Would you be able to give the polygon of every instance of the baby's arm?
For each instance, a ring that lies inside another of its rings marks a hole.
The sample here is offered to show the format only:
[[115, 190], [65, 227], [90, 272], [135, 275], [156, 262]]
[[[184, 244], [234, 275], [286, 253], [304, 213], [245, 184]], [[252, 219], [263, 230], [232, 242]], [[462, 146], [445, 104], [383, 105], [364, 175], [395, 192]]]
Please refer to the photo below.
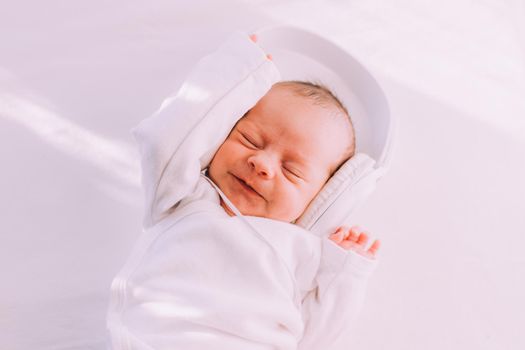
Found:
[[321, 262], [317, 278], [318, 286], [307, 294], [302, 303], [302, 310], [305, 327], [303, 337], [298, 345], [298, 349], [330, 349], [334, 350], [347, 348], [348, 342], [349, 330], [356, 320], [363, 303], [368, 279], [377, 264], [375, 257], [380, 241], [375, 241], [369, 249], [365, 249], [368, 236], [357, 227], [348, 228], [342, 227], [328, 238], [323, 238]]

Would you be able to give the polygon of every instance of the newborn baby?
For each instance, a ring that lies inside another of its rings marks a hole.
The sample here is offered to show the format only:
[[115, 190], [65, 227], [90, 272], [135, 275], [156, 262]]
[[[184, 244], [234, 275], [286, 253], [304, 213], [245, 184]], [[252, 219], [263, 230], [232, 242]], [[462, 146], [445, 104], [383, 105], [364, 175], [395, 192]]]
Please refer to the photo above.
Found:
[[[252, 215], [290, 222], [294, 222], [304, 211], [310, 202], [340, 165], [355, 154], [355, 137], [350, 117], [342, 104], [326, 87], [306, 82], [279, 82], [240, 120], [215, 155], [210, 165], [208, 175], [240, 211], [243, 215]], [[342, 227], [330, 237], [343, 247], [373, 258], [379, 247], [379, 240], [375, 241], [368, 250], [364, 249], [369, 236], [357, 227], [350, 229]], [[232, 211], [221, 201], [221, 205], [232, 216]], [[256, 42], [256, 37], [252, 35], [252, 40]]]
[[[320, 237], [294, 224], [330, 177], [355, 151], [355, 138], [352, 125], [344, 107], [326, 88], [305, 82], [276, 82], [276, 69], [258, 47], [246, 37], [238, 34], [200, 64], [175, 97], [168, 100], [168, 106], [139, 124], [133, 133], [141, 146], [143, 178], [146, 196], [146, 230], [139, 239], [125, 266], [112, 282], [108, 326], [112, 349], [340, 349], [347, 345], [349, 329], [361, 308], [368, 278], [375, 267], [375, 255], [380, 244], [377, 240], [367, 249], [368, 235], [358, 227], [341, 227], [328, 238]], [[223, 141], [215, 146], [208, 138], [221, 133], [222, 123], [213, 122], [213, 115], [224, 115], [262, 91], [266, 91], [235, 125]], [[225, 74], [228, 78], [214, 86], [215, 80], [199, 87], [198, 77]], [[195, 123], [182, 111], [189, 103], [195, 115], [203, 113], [206, 117]], [[203, 165], [204, 175], [194, 168], [197, 164]]]

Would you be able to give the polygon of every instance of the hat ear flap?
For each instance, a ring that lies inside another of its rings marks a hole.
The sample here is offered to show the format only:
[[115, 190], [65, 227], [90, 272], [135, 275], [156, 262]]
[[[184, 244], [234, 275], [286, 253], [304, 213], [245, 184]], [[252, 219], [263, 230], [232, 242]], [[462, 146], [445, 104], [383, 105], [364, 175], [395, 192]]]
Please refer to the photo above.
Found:
[[377, 178], [374, 174], [374, 166], [376, 162], [369, 156], [363, 153], [357, 153], [343, 164], [328, 181], [317, 195], [310, 203], [303, 214], [296, 220], [296, 224], [320, 236], [324, 236], [332, 232], [345, 221], [348, 217], [367, 197], [374, 190]]

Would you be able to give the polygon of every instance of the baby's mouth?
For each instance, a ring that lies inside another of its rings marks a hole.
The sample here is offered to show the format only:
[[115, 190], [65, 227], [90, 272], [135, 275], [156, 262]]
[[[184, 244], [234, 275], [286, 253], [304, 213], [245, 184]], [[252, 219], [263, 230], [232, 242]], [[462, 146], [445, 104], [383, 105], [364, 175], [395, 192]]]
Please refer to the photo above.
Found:
[[239, 182], [241, 185], [249, 191], [254, 193], [255, 194], [256, 194], [262, 198], [265, 198], [254, 189], [250, 186], [243, 180], [236, 176], [232, 174]]

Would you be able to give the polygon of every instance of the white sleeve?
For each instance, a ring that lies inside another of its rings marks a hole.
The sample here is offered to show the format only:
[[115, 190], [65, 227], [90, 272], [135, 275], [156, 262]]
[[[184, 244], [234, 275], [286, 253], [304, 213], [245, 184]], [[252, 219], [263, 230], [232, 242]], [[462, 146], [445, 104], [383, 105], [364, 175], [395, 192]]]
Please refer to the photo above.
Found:
[[378, 262], [362, 256], [352, 251], [346, 251], [327, 238], [323, 238], [321, 260], [317, 278], [317, 287], [310, 291], [302, 301], [302, 312], [305, 325], [303, 336], [298, 345], [298, 350], [321, 349], [329, 349], [334, 350], [347, 348], [349, 344], [345, 344], [345, 338], [349, 333], [348, 331], [356, 320], [363, 303], [368, 279]]
[[176, 94], [165, 99], [158, 111], [131, 130], [139, 146], [142, 170], [142, 184], [145, 194], [144, 228], [151, 227], [168, 213], [169, 209], [176, 205], [181, 199], [192, 193], [198, 181], [201, 170], [207, 167], [213, 156], [237, 121], [281, 78], [276, 67], [263, 50], [249, 38], [248, 34], [239, 31], [233, 33], [215, 52], [201, 59], [191, 71]]

